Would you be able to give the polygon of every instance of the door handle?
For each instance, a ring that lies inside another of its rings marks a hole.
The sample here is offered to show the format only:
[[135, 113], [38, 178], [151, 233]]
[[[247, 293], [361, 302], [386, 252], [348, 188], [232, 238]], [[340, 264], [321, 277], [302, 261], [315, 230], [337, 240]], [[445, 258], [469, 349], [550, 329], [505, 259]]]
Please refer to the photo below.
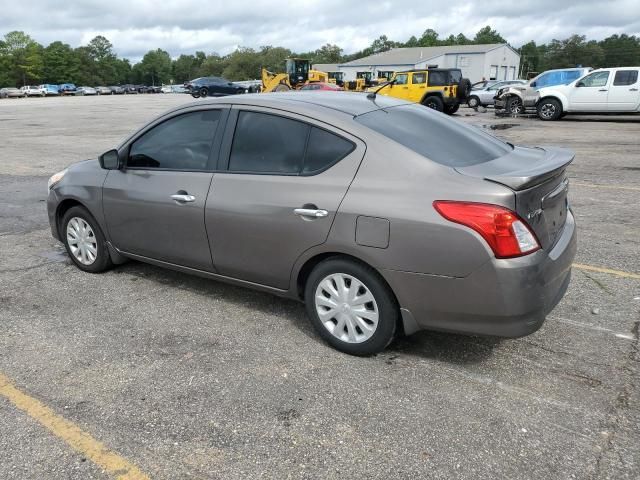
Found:
[[601, 92], [605, 92], [609, 90], [605, 89], [600, 89], [597, 91]]
[[293, 210], [295, 214], [304, 217], [320, 218], [328, 216], [328, 210], [319, 209], [301, 208], [297, 208]]
[[634, 92], [638, 91], [638, 88], [630, 88], [629, 91], [633, 91]]
[[179, 203], [190, 203], [195, 201], [196, 197], [192, 195], [186, 194], [173, 194], [175, 195], [171, 195], [171, 199]]

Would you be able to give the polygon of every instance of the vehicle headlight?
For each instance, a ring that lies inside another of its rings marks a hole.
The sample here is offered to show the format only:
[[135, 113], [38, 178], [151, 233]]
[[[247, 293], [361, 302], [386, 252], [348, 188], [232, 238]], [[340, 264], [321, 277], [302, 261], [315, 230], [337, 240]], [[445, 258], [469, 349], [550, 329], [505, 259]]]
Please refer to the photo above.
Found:
[[47, 185], [48, 189], [46, 190], [49, 191], [58, 183], [59, 183], [67, 172], [67, 169], [65, 169], [61, 171], [56, 173], [49, 178]]

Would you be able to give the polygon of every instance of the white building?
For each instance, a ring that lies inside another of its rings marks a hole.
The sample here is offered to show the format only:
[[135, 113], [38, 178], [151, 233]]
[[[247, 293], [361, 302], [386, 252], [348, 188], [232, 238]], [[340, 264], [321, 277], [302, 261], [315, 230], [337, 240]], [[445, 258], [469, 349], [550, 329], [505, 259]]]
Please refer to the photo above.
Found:
[[472, 83], [487, 79], [508, 80], [517, 78], [520, 60], [520, 56], [513, 48], [506, 44], [486, 44], [484, 45], [461, 45], [430, 47], [398, 48], [341, 64], [337, 65], [337, 69], [344, 73], [344, 80], [351, 80], [368, 75], [373, 79], [384, 77], [389, 78], [392, 72], [426, 68], [460, 68], [464, 77], [469, 78]]

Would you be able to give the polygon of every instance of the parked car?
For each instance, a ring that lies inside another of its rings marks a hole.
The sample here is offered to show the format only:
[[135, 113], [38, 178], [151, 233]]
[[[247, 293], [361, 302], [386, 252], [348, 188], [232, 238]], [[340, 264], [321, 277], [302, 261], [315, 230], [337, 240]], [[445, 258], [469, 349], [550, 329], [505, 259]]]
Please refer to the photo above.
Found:
[[467, 105], [472, 108], [476, 108], [482, 106], [489, 106], [494, 104], [494, 98], [497, 91], [501, 88], [509, 86], [526, 84], [527, 82], [523, 80], [503, 80], [505, 81], [490, 82], [472, 87], [469, 97], [467, 101]]
[[180, 85], [175, 85], [171, 86], [171, 92], [174, 93], [189, 93], [189, 92], [184, 86]]
[[46, 96], [59, 96], [59, 87], [58, 85], [48, 84], [43, 84], [38, 87], [44, 91]]
[[60, 95], [75, 95], [77, 88], [74, 84], [70, 83], [67, 83], [59, 85], [59, 91]]
[[334, 84], [318, 82], [310, 83], [303, 86], [300, 90], [309, 91], [342, 91], [345, 89]]
[[119, 86], [110, 86], [108, 87], [112, 95], [118, 95], [123, 94], [125, 93], [125, 89], [123, 87]]
[[617, 114], [640, 113], [640, 67], [621, 67], [619, 68], [606, 68], [595, 70], [568, 85], [561, 85], [543, 88], [538, 91], [540, 98], [536, 105], [538, 117], [543, 120], [557, 120], [568, 114], [600, 113]]
[[249, 89], [243, 86], [234, 84], [226, 79], [219, 77], [201, 77], [184, 84], [184, 86], [194, 98], [213, 96], [221, 96], [246, 93], [249, 93]]
[[32, 96], [44, 97], [46, 94], [46, 90], [38, 86], [24, 86], [20, 88], [24, 93], [26, 97], [34, 97]]
[[161, 88], [161, 93], [173, 93], [172, 88], [174, 86], [170, 85], [163, 85]]
[[81, 86], [83, 87], [78, 87], [75, 93], [75, 95], [84, 96], [91, 96], [96, 95], [98, 94], [97, 90], [91, 87], [85, 86]]
[[503, 110], [511, 114], [519, 114], [524, 113], [528, 110], [535, 110], [535, 106], [539, 98], [538, 94], [538, 90], [544, 87], [556, 85], [567, 84], [581, 77], [593, 69], [590, 67], [573, 68], [548, 70], [533, 78], [528, 84], [507, 86], [500, 89], [495, 93], [494, 106], [497, 114]]
[[105, 86], [96, 86], [95, 89], [98, 95], [110, 95], [112, 92], [110, 88]]
[[400, 330], [407, 334], [424, 329], [513, 337], [535, 332], [566, 291], [576, 247], [576, 224], [567, 202], [568, 179], [565, 171], [575, 154], [560, 148], [517, 147], [425, 107], [391, 98], [334, 92], [296, 92], [274, 95], [240, 96], [180, 106], [158, 117], [98, 159], [78, 163], [50, 177], [47, 206], [52, 235], [63, 242], [73, 263], [85, 272], [99, 272], [131, 258], [304, 301], [315, 328], [327, 342], [346, 353], [362, 355], [380, 352]]
[[121, 86], [124, 91], [124, 94], [136, 94], [138, 93], [138, 89], [137, 86], [130, 84], [126, 84]]
[[6, 88], [4, 88], [0, 89], [0, 98], [23, 98], [25, 97], [25, 93], [21, 90], [16, 88], [10, 87]]

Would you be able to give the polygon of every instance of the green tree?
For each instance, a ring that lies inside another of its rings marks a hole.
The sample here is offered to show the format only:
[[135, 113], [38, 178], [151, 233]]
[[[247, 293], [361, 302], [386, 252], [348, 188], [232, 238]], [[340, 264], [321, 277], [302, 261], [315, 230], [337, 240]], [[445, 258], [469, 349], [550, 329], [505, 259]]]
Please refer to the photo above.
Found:
[[182, 54], [172, 62], [172, 78], [177, 83], [183, 83], [186, 81], [194, 79], [199, 69], [196, 57], [193, 55]]
[[44, 70], [43, 75], [44, 81], [48, 83], [59, 84], [69, 82], [77, 76], [79, 64], [78, 59], [75, 55], [73, 50], [70, 46], [59, 41], [55, 41], [47, 46], [44, 50], [43, 54]]
[[635, 66], [640, 65], [640, 38], [623, 34], [619, 35], [615, 34], [599, 42], [599, 46], [602, 48], [604, 55], [604, 64], [609, 67], [614, 67]]
[[146, 53], [140, 63], [136, 65], [139, 80], [145, 84], [154, 85], [158, 85], [169, 82], [171, 78], [171, 71], [172, 63], [170, 55], [165, 51], [161, 49], [156, 49]]
[[424, 31], [422, 35], [418, 41], [419, 46], [427, 47], [436, 46], [440, 43], [438, 39], [439, 35], [435, 30], [429, 28]]
[[485, 26], [478, 31], [475, 36], [473, 40], [474, 44], [488, 44], [503, 43], [507, 43], [505, 39], [495, 30], [489, 26]]
[[222, 73], [222, 76], [232, 81], [246, 80], [260, 78], [261, 61], [259, 57], [253, 49], [244, 47], [240, 47], [225, 58], [226, 65]]
[[382, 35], [371, 43], [370, 48], [373, 54], [384, 52], [392, 49], [398, 46], [397, 42], [392, 41], [388, 39], [387, 35]]
[[199, 67], [199, 72], [196, 76], [221, 76], [226, 66], [225, 60], [216, 53], [212, 53], [206, 57]]
[[343, 49], [336, 45], [331, 44], [327, 43], [313, 53], [312, 59], [313, 63], [339, 63], [342, 61], [342, 57]]
[[558, 40], [554, 39], [549, 43], [545, 57], [545, 68], [563, 68], [577, 66], [577, 65], [590, 66], [595, 68], [603, 65], [605, 56], [604, 51], [596, 41], [586, 41], [586, 36], [582, 35], [574, 35], [564, 40]]
[[5, 66], [5, 76], [9, 85], [25, 85], [29, 83], [40, 83], [43, 73], [43, 49], [41, 45], [37, 43], [28, 35], [21, 31], [13, 31], [6, 34], [2, 43], [2, 51], [0, 54], [3, 58], [2, 62]]
[[521, 54], [520, 76], [524, 78], [528, 72], [541, 72], [541, 59], [540, 50], [533, 40], [522, 46], [519, 50], [520, 56]]

